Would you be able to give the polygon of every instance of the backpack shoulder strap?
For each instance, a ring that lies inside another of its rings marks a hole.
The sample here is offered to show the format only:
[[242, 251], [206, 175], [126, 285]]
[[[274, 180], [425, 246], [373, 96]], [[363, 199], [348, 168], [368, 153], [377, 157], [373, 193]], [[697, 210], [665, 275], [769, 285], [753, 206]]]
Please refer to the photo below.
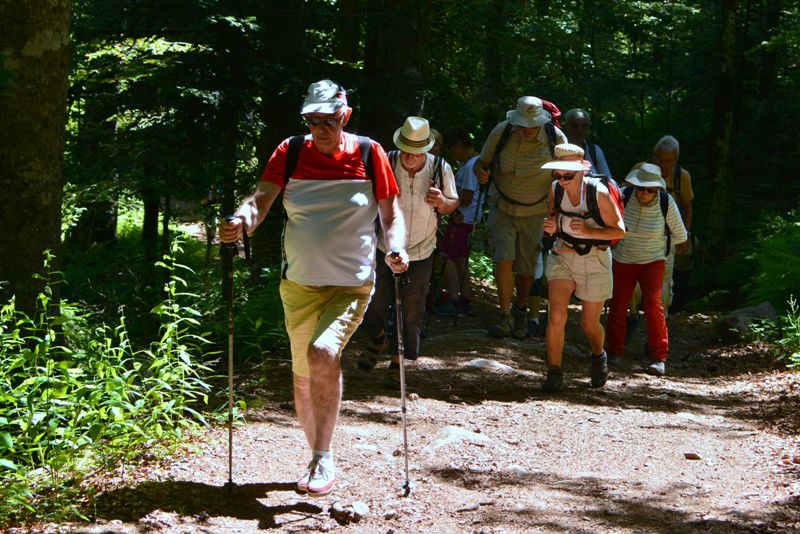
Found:
[[605, 226], [600, 212], [599, 203], [597, 199], [597, 183], [601, 180], [599, 179], [587, 180], [587, 187], [586, 196], [587, 208], [592, 219], [603, 228]]
[[494, 154], [489, 167], [490, 169], [494, 169], [495, 166], [499, 159], [500, 154], [504, 148], [507, 143], [511, 133], [512, 125], [511, 123], [507, 123], [501, 135], [495, 148]]
[[550, 153], [553, 158], [555, 157], [556, 133], [555, 130], [555, 125], [551, 122], [547, 122], [544, 126], [545, 132], [547, 136]]
[[390, 150], [387, 155], [391, 165], [393, 171], [393, 173], [395, 169], [399, 158], [399, 151], [397, 150]]
[[585, 141], [585, 142], [592, 162], [599, 172], [599, 167], [597, 155], [597, 148], [595, 144], [588, 140]]
[[554, 208], [557, 213], [561, 213], [563, 212], [562, 208], [562, 204], [564, 192], [564, 189], [557, 181], [554, 190]]
[[365, 170], [366, 177], [370, 180], [373, 194], [374, 197], [377, 198], [376, 183], [374, 173], [374, 167], [372, 157], [372, 141], [369, 137], [363, 136], [357, 136], [361, 157]]
[[661, 211], [666, 223], [667, 215], [669, 207], [669, 194], [663, 190], [659, 190], [659, 199]]
[[667, 237], [666, 244], [665, 257], [669, 255], [671, 247], [671, 232], [667, 223], [667, 217], [669, 206], [669, 195], [665, 190], [660, 190], [659, 195], [659, 201], [662, 214], [664, 218], [665, 234]]
[[632, 196], [633, 196], [634, 189], [632, 186], [628, 186], [622, 189], [623, 199], [623, 206], [627, 206], [627, 204]]
[[287, 183], [293, 174], [296, 168], [300, 153], [305, 139], [305, 135], [297, 135], [289, 138], [286, 163], [285, 167], [284, 182]]
[[437, 155], [434, 159], [434, 172], [432, 178], [432, 184], [437, 188], [442, 190], [443, 185], [442, 170], [443, 160], [443, 156]]
[[361, 136], [357, 136], [359, 144], [359, 148], [367, 177], [371, 180], [374, 178], [371, 149], [372, 147], [372, 142], [369, 137]]
[[676, 199], [680, 202], [681, 198], [681, 178], [682, 170], [680, 165], [676, 164], [674, 168], [673, 175], [673, 191], [674, 189]]

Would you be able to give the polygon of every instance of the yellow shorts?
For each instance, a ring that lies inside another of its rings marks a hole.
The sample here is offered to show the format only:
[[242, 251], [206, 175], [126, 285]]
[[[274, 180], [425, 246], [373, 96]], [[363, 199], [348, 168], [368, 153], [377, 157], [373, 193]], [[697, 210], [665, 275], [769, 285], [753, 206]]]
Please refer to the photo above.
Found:
[[610, 249], [601, 250], [593, 246], [588, 254], [581, 256], [574, 252], [560, 252], [552, 251], [548, 259], [546, 276], [548, 280], [570, 280], [576, 283], [575, 296], [582, 301], [591, 302], [603, 302], [612, 297], [613, 283], [611, 253]]
[[332, 286], [308, 286], [282, 279], [280, 286], [280, 293], [284, 308], [286, 329], [289, 336], [292, 356], [292, 371], [300, 377], [309, 377], [310, 373], [307, 355], [310, 346], [314, 345], [326, 347], [340, 356], [343, 349], [361, 322], [373, 292], [374, 282], [354, 287]]

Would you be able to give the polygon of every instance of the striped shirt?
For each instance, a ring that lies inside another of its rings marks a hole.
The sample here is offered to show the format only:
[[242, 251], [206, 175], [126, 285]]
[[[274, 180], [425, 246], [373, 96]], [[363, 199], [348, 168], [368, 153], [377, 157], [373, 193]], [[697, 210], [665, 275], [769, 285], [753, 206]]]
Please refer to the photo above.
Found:
[[[665, 225], [665, 219], [662, 213], [658, 195], [649, 205], [641, 205], [634, 192], [625, 207], [624, 220], [626, 231], [625, 235], [613, 250], [613, 258], [619, 262], [629, 264], [645, 264], [665, 259], [666, 244]], [[687, 241], [687, 233], [674, 198], [670, 194], [666, 222], [670, 230], [672, 246]]]

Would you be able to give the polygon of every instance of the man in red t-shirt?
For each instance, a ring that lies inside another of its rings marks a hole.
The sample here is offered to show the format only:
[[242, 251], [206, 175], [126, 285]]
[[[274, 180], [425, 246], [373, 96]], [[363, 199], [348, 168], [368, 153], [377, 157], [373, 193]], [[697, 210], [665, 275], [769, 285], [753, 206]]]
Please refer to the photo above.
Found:
[[[241, 238], [243, 227], [250, 233], [262, 222], [275, 199], [283, 190], [283, 202], [287, 217], [283, 238], [284, 257], [280, 290], [291, 348], [296, 411], [312, 454], [312, 459], [297, 485], [298, 491], [317, 498], [333, 491], [335, 475], [331, 444], [341, 402], [342, 380], [340, 361], [342, 350], [362, 320], [374, 288], [376, 244], [375, 219], [379, 215], [386, 243], [395, 254], [386, 255], [386, 263], [396, 274], [408, 268], [403, 217], [395, 199], [399, 191], [388, 159], [380, 144], [369, 140], [370, 158], [363, 158], [358, 137], [343, 131], [352, 113], [343, 88], [330, 80], [323, 80], [310, 85], [300, 112], [311, 132], [302, 141], [296, 160], [287, 168], [290, 152], [290, 139], [284, 140], [271, 156], [255, 193], [238, 208], [235, 221], [221, 224], [220, 235], [222, 242], [232, 242]], [[371, 161], [370, 169], [366, 168], [365, 161]]]

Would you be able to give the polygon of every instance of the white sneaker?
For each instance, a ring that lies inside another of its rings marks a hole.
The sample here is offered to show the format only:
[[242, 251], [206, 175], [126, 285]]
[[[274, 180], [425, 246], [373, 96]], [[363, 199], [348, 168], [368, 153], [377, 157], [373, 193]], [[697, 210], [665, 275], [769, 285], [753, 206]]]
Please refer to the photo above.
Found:
[[305, 469], [304, 474], [297, 482], [296, 487], [296, 492], [302, 494], [306, 494], [308, 489], [308, 484], [312, 467], [314, 466], [314, 460], [312, 460]]
[[325, 496], [332, 492], [335, 482], [335, 468], [333, 458], [315, 457], [309, 466], [309, 476], [307, 486], [306, 486], [308, 495], [313, 498]]

